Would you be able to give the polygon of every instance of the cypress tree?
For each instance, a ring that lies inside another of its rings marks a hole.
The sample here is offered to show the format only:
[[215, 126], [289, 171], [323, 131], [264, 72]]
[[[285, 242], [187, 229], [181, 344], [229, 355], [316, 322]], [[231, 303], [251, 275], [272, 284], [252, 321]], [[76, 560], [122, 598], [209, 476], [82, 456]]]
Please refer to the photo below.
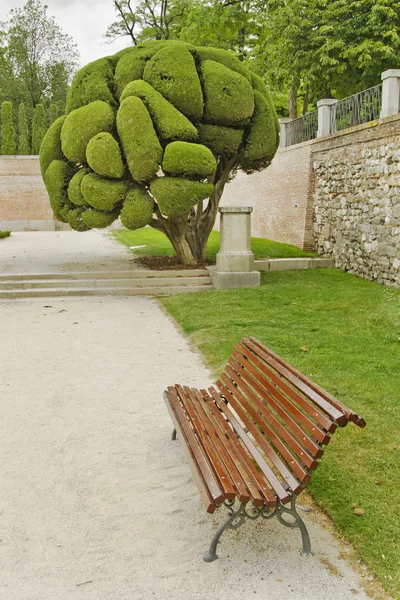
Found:
[[29, 155], [30, 151], [29, 136], [28, 124], [27, 119], [24, 103], [20, 103], [19, 107], [18, 124], [18, 132], [19, 136], [18, 141], [18, 155]]
[[58, 105], [54, 103], [52, 103], [50, 104], [49, 113], [49, 125], [53, 125], [51, 124], [60, 116], [59, 112], [60, 113]]
[[37, 104], [35, 108], [34, 113], [32, 124], [32, 154], [39, 154], [41, 143], [46, 133], [48, 128], [46, 120], [44, 108], [42, 104]]
[[12, 116], [12, 105], [11, 101], [3, 101], [1, 108], [0, 114], [1, 118], [1, 154], [6, 155], [15, 155], [17, 151], [16, 134]]

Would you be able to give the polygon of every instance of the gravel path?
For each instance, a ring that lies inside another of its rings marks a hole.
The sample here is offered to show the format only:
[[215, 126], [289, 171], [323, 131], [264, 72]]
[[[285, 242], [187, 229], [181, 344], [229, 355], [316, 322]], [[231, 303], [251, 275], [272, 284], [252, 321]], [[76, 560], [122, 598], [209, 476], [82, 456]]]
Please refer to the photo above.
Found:
[[304, 514], [316, 556], [311, 558], [300, 557], [300, 533], [282, 527], [277, 521], [249, 523], [235, 531], [226, 532], [219, 550], [220, 559], [209, 565], [201, 558], [223, 516], [222, 509], [212, 516], [206, 515], [178, 442], [170, 441], [172, 426], [161, 396], [166, 385], [177, 382], [205, 386], [211, 377], [200, 358], [155, 301], [147, 298], [109, 298], [97, 299], [40, 300], [0, 303], [1, 340], [0, 349], [1, 400], [0, 405], [1, 472], [0, 527], [0, 597], [5, 600], [134, 600], [163, 599], [186, 600], [246, 600], [253, 598], [311, 600], [367, 598], [360, 586], [360, 578], [339, 555], [343, 550], [325, 527], [321, 527], [316, 512]]
[[89, 231], [81, 233], [74, 231], [40, 231], [36, 232], [13, 232], [10, 237], [0, 241], [0, 274], [40, 274], [55, 273], [136, 269], [140, 268], [135, 262], [133, 254], [124, 246], [116, 241], [107, 233], [100, 231]]

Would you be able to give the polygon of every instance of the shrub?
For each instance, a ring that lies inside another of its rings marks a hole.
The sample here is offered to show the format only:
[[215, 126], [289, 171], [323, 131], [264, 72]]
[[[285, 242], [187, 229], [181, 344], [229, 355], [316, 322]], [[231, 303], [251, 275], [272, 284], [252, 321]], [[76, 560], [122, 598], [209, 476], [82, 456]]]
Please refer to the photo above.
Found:
[[133, 185], [129, 190], [124, 201], [123, 207], [121, 211], [121, 221], [124, 226], [132, 230], [144, 227], [151, 222], [154, 202], [150, 196], [142, 187]]
[[87, 228], [103, 228], [107, 227], [113, 223], [118, 217], [118, 212], [112, 212], [108, 213], [99, 211], [94, 209], [86, 209], [82, 214], [82, 220]]
[[214, 156], [210, 149], [203, 145], [177, 141], [168, 144], [165, 150], [162, 167], [164, 172], [171, 175], [180, 175], [203, 179], [215, 175], [217, 164]]
[[211, 184], [171, 177], [163, 177], [152, 181], [150, 187], [151, 192], [155, 198], [162, 214], [168, 217], [172, 217], [187, 213], [198, 202], [207, 198], [212, 194], [214, 186]]
[[9, 231], [0, 231], [0, 239], [3, 239], [10, 236], [11, 234], [11, 232]]
[[102, 132], [92, 138], [88, 143], [86, 150], [86, 156], [87, 162], [91, 169], [100, 175], [111, 178], [122, 178], [125, 170], [122, 159], [120, 148], [118, 143], [110, 133]]
[[19, 107], [18, 118], [18, 155], [30, 155], [29, 132], [28, 125], [24, 103], [20, 103]]
[[44, 179], [47, 168], [53, 160], [66, 160], [62, 151], [60, 135], [61, 135], [61, 129], [66, 117], [62, 116], [51, 125], [43, 139], [40, 150], [40, 164], [42, 176]]
[[68, 197], [68, 185], [74, 173], [72, 168], [68, 164], [67, 162], [59, 160], [53, 160], [50, 164], [45, 173], [45, 183], [49, 196], [52, 209], [57, 219], [63, 222], [68, 222], [68, 211], [75, 208], [71, 203]]
[[90, 173], [84, 176], [83, 176], [80, 187], [81, 193], [87, 204], [96, 209], [104, 211], [113, 211], [118, 203], [122, 202], [125, 196], [126, 190], [126, 182], [106, 179], [94, 173]]
[[68, 197], [70, 201], [76, 206], [83, 207], [81, 206], [87, 207], [87, 203], [81, 192], [81, 183], [84, 176], [90, 173], [90, 170], [86, 168], [81, 168], [72, 178], [69, 183], [68, 188]]
[[13, 122], [12, 105], [11, 101], [4, 101], [1, 106], [0, 116], [1, 118], [1, 154], [6, 155], [15, 155], [17, 151], [16, 134]]

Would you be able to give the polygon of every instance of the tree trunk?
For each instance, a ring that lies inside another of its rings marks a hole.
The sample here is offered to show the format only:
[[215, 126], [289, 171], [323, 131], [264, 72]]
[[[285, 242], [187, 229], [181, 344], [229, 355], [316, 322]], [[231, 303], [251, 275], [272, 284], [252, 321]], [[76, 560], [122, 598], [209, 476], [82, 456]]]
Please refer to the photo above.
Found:
[[295, 75], [294, 77], [293, 75], [291, 85], [289, 92], [289, 115], [290, 119], [296, 119], [298, 115], [297, 114], [297, 96], [299, 84], [298, 79]]
[[206, 255], [206, 247], [209, 236], [214, 226], [218, 211], [219, 202], [230, 173], [237, 160], [237, 155], [229, 159], [221, 157], [214, 180], [214, 190], [205, 209], [203, 201], [196, 205], [189, 214], [183, 215], [182, 217], [166, 218], [156, 211], [157, 219], [153, 219], [151, 226], [163, 232], [170, 241], [175, 251], [179, 262], [186, 266], [194, 266], [205, 263]]

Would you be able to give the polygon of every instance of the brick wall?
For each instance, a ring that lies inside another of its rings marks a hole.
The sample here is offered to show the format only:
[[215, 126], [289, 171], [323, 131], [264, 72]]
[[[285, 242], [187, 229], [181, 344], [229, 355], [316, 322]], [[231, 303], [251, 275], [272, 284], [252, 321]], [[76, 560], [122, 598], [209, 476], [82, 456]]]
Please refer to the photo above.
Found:
[[234, 180], [226, 185], [221, 203], [221, 205], [236, 205], [253, 206], [252, 223], [252, 235], [292, 244], [304, 249], [311, 249], [313, 244], [312, 226], [313, 216], [311, 197], [313, 183], [311, 163], [312, 142], [306, 143], [279, 150], [271, 164], [266, 170], [249, 175], [239, 172]]
[[37, 156], [0, 156], [0, 229], [18, 230], [41, 229], [58, 229], [58, 223], [55, 219], [51, 209], [47, 193], [40, 173], [39, 160]]

